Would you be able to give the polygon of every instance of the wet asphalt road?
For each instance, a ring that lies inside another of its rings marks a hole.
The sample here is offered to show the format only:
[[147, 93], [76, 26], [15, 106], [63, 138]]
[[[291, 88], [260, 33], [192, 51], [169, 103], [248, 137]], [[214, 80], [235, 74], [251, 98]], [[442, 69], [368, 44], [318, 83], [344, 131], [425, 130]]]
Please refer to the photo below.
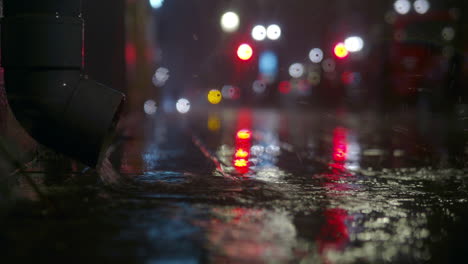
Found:
[[33, 164], [25, 173], [36, 181], [49, 198], [45, 205], [20, 177], [17, 193], [22, 198], [2, 219], [0, 238], [1, 256], [10, 261], [38, 260], [77, 262], [150, 263], [445, 263], [460, 263], [467, 261], [468, 209], [467, 136], [465, 119], [452, 117], [404, 112], [387, 115], [368, 113], [355, 114], [342, 111], [282, 111], [241, 109], [216, 111], [209, 114], [193, 113], [186, 115], [157, 113], [153, 116], [140, 117], [130, 116], [125, 123], [119, 143], [113, 146], [98, 173], [100, 177], [96, 184], [96, 173], [70, 161], [44, 158]]

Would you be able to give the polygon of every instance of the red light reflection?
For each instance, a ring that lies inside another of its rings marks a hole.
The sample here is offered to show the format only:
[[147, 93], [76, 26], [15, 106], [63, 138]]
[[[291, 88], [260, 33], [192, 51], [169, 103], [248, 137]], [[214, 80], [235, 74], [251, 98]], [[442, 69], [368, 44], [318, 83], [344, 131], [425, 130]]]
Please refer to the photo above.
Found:
[[341, 127], [337, 127], [333, 132], [333, 161], [340, 163], [346, 161], [347, 157], [347, 136], [348, 132], [346, 128]]
[[250, 139], [251, 137], [251, 131], [246, 129], [243, 129], [237, 132], [237, 138], [240, 139], [247, 140], [245, 139]]
[[329, 250], [339, 250], [348, 244], [349, 240], [349, 233], [346, 221], [351, 218], [346, 210], [339, 208], [332, 208], [326, 210], [323, 214], [325, 217], [326, 221], [325, 225], [321, 229], [317, 239], [320, 254], [325, 257], [325, 263], [327, 263], [326, 252]]
[[249, 171], [249, 163], [248, 159], [250, 156], [251, 140], [252, 134], [250, 130], [246, 129], [241, 129], [236, 133], [235, 148], [235, 152], [233, 162], [234, 167], [236, 168], [238, 172], [244, 174]]

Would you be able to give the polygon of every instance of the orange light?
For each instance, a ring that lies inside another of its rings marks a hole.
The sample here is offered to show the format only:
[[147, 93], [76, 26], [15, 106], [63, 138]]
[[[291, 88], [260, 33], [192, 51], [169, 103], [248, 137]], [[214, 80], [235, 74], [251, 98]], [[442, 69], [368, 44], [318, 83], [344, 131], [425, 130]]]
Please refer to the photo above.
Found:
[[245, 159], [235, 159], [234, 162], [234, 166], [237, 167], [247, 167], [248, 163], [249, 162]]
[[235, 157], [238, 158], [244, 158], [248, 157], [249, 153], [246, 151], [242, 149], [238, 149], [235, 154]]
[[349, 52], [346, 48], [344, 44], [345, 43], [339, 43], [335, 46], [334, 50], [334, 54], [339, 58], [342, 59], [346, 58], [349, 54]]
[[237, 138], [242, 139], [250, 139], [251, 137], [251, 131], [244, 129], [239, 131], [238, 130], [237, 137]]
[[237, 56], [238, 54], [239, 59], [246, 61], [250, 59], [253, 55], [253, 50], [250, 45], [246, 44], [241, 44], [238, 49], [237, 52]]

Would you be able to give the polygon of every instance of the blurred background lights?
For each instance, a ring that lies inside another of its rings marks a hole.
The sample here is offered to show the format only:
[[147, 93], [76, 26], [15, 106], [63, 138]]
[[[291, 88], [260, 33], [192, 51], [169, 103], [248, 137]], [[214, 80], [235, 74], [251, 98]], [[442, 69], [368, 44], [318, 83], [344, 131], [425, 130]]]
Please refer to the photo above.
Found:
[[333, 59], [332, 59], [328, 58], [330, 59], [325, 59], [322, 63], [322, 68], [324, 72], [331, 72], [335, 71], [336, 64]]
[[444, 29], [443, 27], [442, 34], [442, 38], [447, 41], [452, 41], [455, 37], [455, 32], [454, 28], [450, 27], [445, 27]]
[[430, 8], [430, 3], [426, 0], [416, 0], [413, 5], [416, 12], [420, 14], [424, 14], [427, 13]]
[[280, 93], [284, 94], [288, 94], [291, 90], [291, 85], [289, 81], [283, 81], [279, 83], [278, 89]]
[[323, 52], [322, 50], [318, 48], [313, 48], [309, 53], [309, 59], [314, 63], [320, 63], [323, 59]]
[[267, 37], [271, 40], [278, 40], [281, 36], [281, 30], [280, 26], [276, 25], [277, 24], [273, 24], [269, 26], [268, 25], [267, 32]]
[[180, 98], [177, 102], [176, 104], [176, 108], [179, 113], [184, 114], [188, 113], [190, 110], [191, 106], [189, 100], [188, 100], [184, 98]]
[[231, 97], [234, 92], [234, 87], [231, 85], [224, 85], [221, 90], [221, 91], [223, 98], [230, 99], [231, 99]]
[[227, 12], [221, 16], [221, 26], [224, 32], [233, 32], [237, 30], [239, 26], [240, 21], [239, 17], [236, 13], [232, 12]]
[[147, 100], [144, 104], [144, 112], [149, 115], [154, 115], [156, 113], [157, 109], [156, 102], [153, 100]]
[[299, 78], [303, 76], [304, 72], [304, 66], [300, 63], [293, 63], [289, 68], [289, 73], [291, 77], [295, 78]]
[[237, 52], [238, 58], [245, 61], [248, 60], [252, 57], [253, 53], [253, 51], [250, 45], [246, 44], [241, 44], [238, 49]]
[[362, 38], [357, 36], [351, 36], [346, 39], [344, 43], [346, 49], [350, 52], [358, 52], [362, 50], [364, 46], [364, 42]]
[[394, 8], [397, 13], [403, 15], [409, 13], [409, 12], [411, 8], [411, 4], [409, 0], [396, 0], [394, 4]]
[[321, 76], [320, 73], [313, 71], [311, 73], [310, 71], [307, 77], [307, 81], [312, 85], [317, 85], [319, 84], [321, 80]]
[[253, 82], [252, 88], [255, 93], [260, 94], [264, 93], [266, 89], [267, 85], [264, 81], [258, 80], [257, 80]]
[[240, 93], [239, 88], [236, 87], [231, 85], [224, 85], [221, 90], [222, 96], [223, 98], [228, 99], [232, 99], [234, 100], [239, 98], [240, 97]]
[[253, 39], [257, 41], [262, 41], [266, 38], [267, 32], [266, 28], [265, 27], [261, 25], [257, 25], [252, 29], [252, 33], [251, 34]]
[[163, 86], [168, 80], [170, 76], [169, 74], [169, 70], [167, 68], [161, 67], [159, 68], [158, 68], [153, 76], [152, 81], [155, 86]]
[[346, 58], [349, 54], [349, 52], [345, 46], [345, 44], [343, 43], [339, 43], [335, 45], [334, 49], [334, 53], [336, 57], [342, 59]]
[[149, 1], [152, 8], [157, 9], [161, 8], [164, 3], [164, 0], [151, 0]]
[[278, 70], [278, 59], [277, 55], [273, 52], [269, 51], [264, 51], [266, 52], [261, 53], [259, 57], [259, 72], [265, 75], [271, 75], [269, 76], [276, 75], [276, 74]]
[[221, 102], [222, 98], [222, 94], [219, 90], [215, 89], [213, 89], [209, 91], [207, 97], [208, 101], [212, 104], [219, 104]]

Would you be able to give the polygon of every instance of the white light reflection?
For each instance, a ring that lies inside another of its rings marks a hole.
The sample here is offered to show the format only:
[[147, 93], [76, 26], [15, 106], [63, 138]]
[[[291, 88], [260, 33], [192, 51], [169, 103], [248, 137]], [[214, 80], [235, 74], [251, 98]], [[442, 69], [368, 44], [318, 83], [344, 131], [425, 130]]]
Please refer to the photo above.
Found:
[[276, 25], [277, 24], [273, 24], [269, 26], [268, 25], [267, 32], [267, 37], [271, 40], [278, 40], [281, 36], [282, 32], [280, 26]]
[[221, 16], [221, 26], [224, 31], [230, 33], [235, 31], [238, 29], [240, 21], [239, 17], [236, 13], [232, 12], [227, 12]]
[[304, 72], [304, 66], [300, 63], [293, 63], [289, 68], [289, 73], [291, 77], [295, 78], [299, 78], [303, 76]]
[[259, 145], [253, 145], [251, 148], [251, 155], [255, 156], [259, 156], [263, 154], [265, 150], [265, 148], [263, 146]]
[[309, 59], [314, 63], [320, 63], [323, 59], [323, 55], [324, 55], [322, 50], [318, 48], [313, 48], [309, 53]]
[[159, 68], [158, 68], [154, 74], [152, 79], [152, 83], [156, 86], [163, 86], [169, 79], [170, 78], [169, 71], [167, 68], [161, 67]]
[[397, 13], [403, 15], [408, 14], [411, 9], [411, 4], [409, 0], [396, 0], [394, 4], [394, 8]]
[[162, 7], [164, 3], [164, 0], [151, 0], [149, 1], [152, 8], [154, 9], [158, 9]]
[[420, 14], [424, 14], [427, 13], [430, 8], [430, 3], [426, 0], [416, 0], [413, 5], [416, 12]]
[[155, 101], [153, 100], [147, 100], [144, 104], [144, 112], [149, 115], [153, 115], [155, 114], [157, 110], [157, 106]]
[[346, 39], [344, 43], [346, 48], [349, 52], [358, 52], [362, 50], [364, 46], [364, 42], [362, 38], [358, 36], [351, 36]]
[[252, 33], [251, 34], [253, 39], [259, 41], [264, 41], [267, 35], [267, 31], [265, 27], [261, 25], [257, 25], [252, 29]]
[[185, 99], [186, 98], [182, 98], [177, 101], [176, 106], [177, 111], [182, 114], [185, 114], [189, 112], [191, 107], [189, 100]]

